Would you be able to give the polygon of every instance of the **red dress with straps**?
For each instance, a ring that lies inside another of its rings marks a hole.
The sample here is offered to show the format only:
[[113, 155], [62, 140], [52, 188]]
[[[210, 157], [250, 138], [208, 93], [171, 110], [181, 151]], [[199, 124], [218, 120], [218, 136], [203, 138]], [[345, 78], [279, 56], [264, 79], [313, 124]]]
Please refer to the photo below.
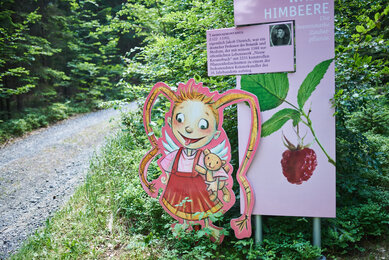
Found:
[[207, 186], [204, 179], [195, 169], [202, 151], [198, 150], [193, 162], [192, 172], [182, 172], [178, 171], [178, 163], [182, 154], [183, 148], [180, 148], [175, 157], [172, 168], [171, 174], [163, 195], [162, 196], [162, 201], [166, 208], [174, 215], [187, 220], [199, 220], [199, 214], [193, 216], [194, 213], [201, 212], [208, 214], [216, 213], [224, 206], [217, 198], [215, 201], [211, 201], [209, 197], [209, 193], [207, 190]]

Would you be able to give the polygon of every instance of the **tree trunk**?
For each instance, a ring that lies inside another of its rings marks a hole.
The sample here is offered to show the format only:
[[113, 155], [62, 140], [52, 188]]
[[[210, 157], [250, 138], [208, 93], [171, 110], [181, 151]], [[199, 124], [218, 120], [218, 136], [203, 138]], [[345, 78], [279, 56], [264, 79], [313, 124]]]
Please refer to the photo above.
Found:
[[[3, 98], [0, 98], [0, 112], [4, 112], [5, 111], [5, 107], [4, 100]], [[0, 119], [5, 119], [5, 114], [1, 113], [0, 114]]]
[[66, 98], [68, 98], [68, 88], [66, 87], [62, 87], [63, 91], [63, 96]]
[[6, 101], [6, 106], [7, 114], [6, 112], [7, 118], [7, 119], [11, 119], [11, 107], [10, 102], [11, 104], [11, 98], [7, 98]]
[[17, 109], [19, 113], [23, 108], [23, 96], [24, 95], [20, 94], [16, 96]]
[[[11, 97], [7, 97], [5, 100], [6, 106], [6, 111], [5, 115], [6, 119], [11, 119]], [[8, 89], [9, 87], [8, 77], [5, 77], [4, 80], [4, 85], [5, 89]]]

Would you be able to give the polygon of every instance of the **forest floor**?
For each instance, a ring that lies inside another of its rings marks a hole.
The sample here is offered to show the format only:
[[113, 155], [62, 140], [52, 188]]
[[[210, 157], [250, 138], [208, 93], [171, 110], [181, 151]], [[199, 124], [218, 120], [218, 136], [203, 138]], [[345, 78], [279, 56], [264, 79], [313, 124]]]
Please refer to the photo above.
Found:
[[[84, 180], [89, 164], [90, 159], [105, 141], [105, 137], [113, 133], [120, 113], [118, 110], [109, 109], [77, 116], [63, 121], [52, 126], [32, 132], [28, 135], [0, 148], [0, 259], [6, 258], [18, 249], [23, 241], [45, 223], [45, 220], [49, 217], [70, 198], [77, 186]], [[135, 103], [125, 108], [130, 109], [135, 108]]]

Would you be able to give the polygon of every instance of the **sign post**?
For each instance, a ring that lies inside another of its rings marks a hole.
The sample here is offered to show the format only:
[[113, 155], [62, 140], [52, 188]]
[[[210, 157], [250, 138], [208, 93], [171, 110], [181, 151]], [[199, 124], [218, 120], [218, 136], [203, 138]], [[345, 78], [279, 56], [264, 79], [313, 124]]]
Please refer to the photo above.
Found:
[[260, 215], [255, 215], [255, 228], [256, 226], [255, 235], [255, 242], [258, 244], [262, 243], [263, 239], [263, 233], [262, 216]]
[[321, 219], [317, 217], [314, 217], [313, 220], [313, 245], [318, 247], [321, 248]]

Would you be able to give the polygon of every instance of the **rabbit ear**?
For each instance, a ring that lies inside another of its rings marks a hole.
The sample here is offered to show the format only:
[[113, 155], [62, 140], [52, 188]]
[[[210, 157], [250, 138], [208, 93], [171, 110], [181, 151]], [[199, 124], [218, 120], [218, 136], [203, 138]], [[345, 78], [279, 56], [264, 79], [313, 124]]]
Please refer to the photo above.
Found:
[[226, 162], [225, 160], [222, 160], [222, 164], [223, 166], [227, 163]]
[[143, 110], [143, 122], [146, 132], [151, 143], [153, 147], [157, 146], [157, 139], [151, 126], [151, 112], [154, 104], [158, 98], [159, 95], [162, 94], [165, 96], [170, 100], [171, 104], [177, 100], [177, 96], [176, 95], [165, 83], [160, 82], [156, 84], [155, 84], [153, 88], [151, 90], [145, 102], [145, 104]]
[[208, 149], [205, 149], [204, 152], [205, 155], [207, 155], [211, 153], [212, 152]]
[[[152, 88], [145, 102], [143, 109], [143, 122], [146, 133], [150, 142], [152, 146], [152, 149], [148, 151], [144, 157], [143, 157], [139, 166], [139, 175], [142, 186], [148, 194], [154, 198], [158, 196], [158, 191], [162, 184], [161, 180], [154, 180], [153, 183], [149, 182], [147, 178], [147, 174], [150, 163], [158, 153], [161, 153], [162, 148], [158, 146], [158, 141], [151, 126], [151, 112], [154, 104], [160, 94], [162, 94], [167, 97], [172, 105], [177, 99], [176, 95], [165, 83], [159, 82]], [[169, 144], [164, 143], [164, 146]]]
[[251, 123], [249, 139], [243, 159], [237, 172], [237, 179], [243, 192], [244, 208], [243, 213], [239, 218], [231, 220], [231, 226], [235, 233], [235, 236], [240, 239], [242, 238], [251, 236], [251, 215], [254, 204], [254, 198], [252, 188], [246, 175], [248, 169], [250, 165], [259, 143], [261, 126], [260, 122], [260, 109], [257, 97], [251, 93], [236, 89], [232, 89], [227, 91], [213, 103], [214, 108], [223, 110], [227, 107], [237, 103], [246, 102], [249, 104], [251, 112]]

